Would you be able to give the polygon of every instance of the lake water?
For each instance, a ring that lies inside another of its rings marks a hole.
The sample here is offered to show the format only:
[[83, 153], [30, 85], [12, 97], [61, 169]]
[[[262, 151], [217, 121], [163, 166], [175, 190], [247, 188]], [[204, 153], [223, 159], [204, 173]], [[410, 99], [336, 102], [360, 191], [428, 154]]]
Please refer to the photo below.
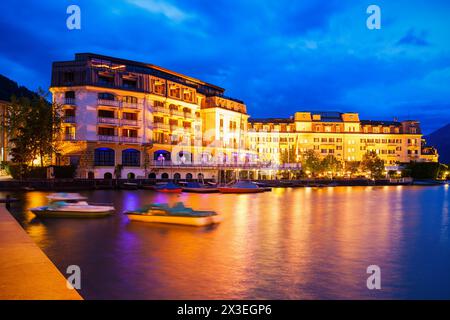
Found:
[[[389, 187], [354, 187], [275, 189], [270, 193], [240, 195], [224, 194], [191, 194], [171, 195], [145, 190], [131, 191], [116, 191], [112, 190], [81, 192], [94, 202], [114, 202], [118, 213], [112, 217], [92, 220], [56, 219], [38, 220], [27, 208], [46, 204], [45, 192], [32, 192], [12, 194], [23, 201], [12, 205], [10, 210], [28, 233], [63, 273], [68, 265], [79, 265], [82, 273], [81, 294], [85, 299], [298, 299], [437, 298], [450, 299], [449, 186], [424, 187], [412, 186], [393, 186]], [[131, 222], [121, 212], [152, 202], [174, 202], [180, 201], [197, 209], [212, 209], [224, 215], [224, 222], [214, 227], [200, 228]], [[381, 269], [381, 290], [368, 290], [366, 285], [368, 265], [378, 265]]]

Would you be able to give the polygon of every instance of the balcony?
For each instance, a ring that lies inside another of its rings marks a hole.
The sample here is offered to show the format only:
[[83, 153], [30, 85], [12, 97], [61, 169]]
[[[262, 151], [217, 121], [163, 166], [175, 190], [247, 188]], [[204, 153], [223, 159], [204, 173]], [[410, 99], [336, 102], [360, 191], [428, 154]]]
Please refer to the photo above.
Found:
[[170, 126], [167, 124], [156, 122], [155, 122], [153, 126], [155, 129], [170, 130]]
[[181, 111], [176, 110], [172, 109], [171, 111], [170, 109], [170, 114], [173, 116], [184, 117], [184, 113]]
[[66, 123], [76, 123], [76, 121], [75, 116], [63, 116], [62, 119], [63, 122]]
[[194, 117], [192, 113], [193, 112], [184, 112], [184, 117], [188, 119], [193, 119]]
[[142, 109], [142, 104], [138, 103], [124, 102], [122, 102], [122, 108], [135, 109]]
[[102, 117], [98, 117], [98, 123], [108, 124], [117, 125], [119, 124], [119, 119], [117, 118]]
[[139, 126], [138, 124], [138, 120], [122, 119], [121, 120], [121, 125], [130, 126]]
[[139, 137], [132, 137], [122, 136], [121, 138], [121, 142], [126, 143], [138, 143], [140, 139]]
[[170, 110], [168, 108], [160, 107], [154, 107], [154, 112], [165, 114], [170, 114]]
[[100, 105], [105, 106], [120, 107], [120, 101], [116, 100], [100, 99], [97, 100], [97, 105], [100, 106]]
[[98, 141], [109, 142], [117, 142], [118, 140], [118, 136], [114, 135], [99, 135], [97, 136], [98, 140]]
[[64, 98], [64, 104], [67, 105], [74, 106], [76, 105], [75, 98]]

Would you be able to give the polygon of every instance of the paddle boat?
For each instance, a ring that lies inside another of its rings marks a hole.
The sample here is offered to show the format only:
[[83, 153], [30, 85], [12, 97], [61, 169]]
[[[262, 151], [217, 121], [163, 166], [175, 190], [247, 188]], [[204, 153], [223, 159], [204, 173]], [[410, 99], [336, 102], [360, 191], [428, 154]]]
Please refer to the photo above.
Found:
[[227, 186], [223, 186], [218, 188], [221, 193], [258, 193], [268, 191], [266, 188], [259, 187], [259, 186], [253, 183], [249, 182], [241, 181], [237, 182]]
[[158, 204], [160, 203], [155, 203], [148, 205], [136, 210], [124, 212], [130, 220], [135, 221], [170, 224], [193, 226], [205, 226], [219, 223], [222, 221], [222, 217], [213, 211], [199, 211], [185, 206], [180, 202], [171, 207], [166, 203]]
[[179, 186], [171, 182], [166, 183], [161, 185], [156, 185], [154, 189], [155, 191], [169, 193], [180, 193], [182, 192], [182, 188]]
[[111, 214], [116, 210], [112, 205], [91, 204], [87, 203], [85, 197], [77, 193], [55, 193], [47, 196], [49, 203], [47, 206], [42, 206], [28, 209], [37, 216], [44, 218], [97, 218], [107, 216]]
[[213, 186], [202, 184], [198, 182], [188, 182], [182, 187], [182, 191], [184, 192], [199, 193], [214, 193], [219, 192], [219, 189]]

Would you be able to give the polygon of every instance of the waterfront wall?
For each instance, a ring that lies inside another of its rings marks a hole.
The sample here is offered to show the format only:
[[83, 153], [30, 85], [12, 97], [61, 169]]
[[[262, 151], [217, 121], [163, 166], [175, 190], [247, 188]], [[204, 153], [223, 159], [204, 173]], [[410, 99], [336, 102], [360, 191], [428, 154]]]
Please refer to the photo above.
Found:
[[6, 209], [4, 205], [0, 205], [0, 300], [83, 300], [76, 290], [71, 290], [66, 287], [66, 280], [56, 267], [44, 253], [32, 240]]

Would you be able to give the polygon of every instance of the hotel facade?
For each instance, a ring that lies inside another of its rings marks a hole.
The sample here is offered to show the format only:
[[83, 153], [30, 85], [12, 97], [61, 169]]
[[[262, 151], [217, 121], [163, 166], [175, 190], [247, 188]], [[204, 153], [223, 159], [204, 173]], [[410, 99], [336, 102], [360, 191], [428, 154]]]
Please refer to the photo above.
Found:
[[[375, 150], [387, 166], [412, 161], [437, 161], [437, 154], [432, 150], [422, 155], [422, 135], [418, 121], [360, 121], [358, 113], [316, 112], [297, 112], [289, 119], [250, 119], [243, 101], [225, 96], [223, 88], [150, 64], [87, 53], [75, 55], [74, 61], [53, 62], [51, 89], [54, 103], [62, 106], [63, 126], [57, 164], [72, 164], [78, 166], [77, 176], [81, 178], [112, 178], [120, 171], [121, 178], [191, 179], [204, 178], [218, 178], [225, 175], [227, 171], [246, 170], [255, 178], [268, 173], [272, 176], [277, 169], [297, 162], [304, 151], [311, 149], [323, 156], [330, 154], [343, 161], [359, 161], [368, 150]], [[288, 162], [280, 160], [283, 153], [288, 153]]]

